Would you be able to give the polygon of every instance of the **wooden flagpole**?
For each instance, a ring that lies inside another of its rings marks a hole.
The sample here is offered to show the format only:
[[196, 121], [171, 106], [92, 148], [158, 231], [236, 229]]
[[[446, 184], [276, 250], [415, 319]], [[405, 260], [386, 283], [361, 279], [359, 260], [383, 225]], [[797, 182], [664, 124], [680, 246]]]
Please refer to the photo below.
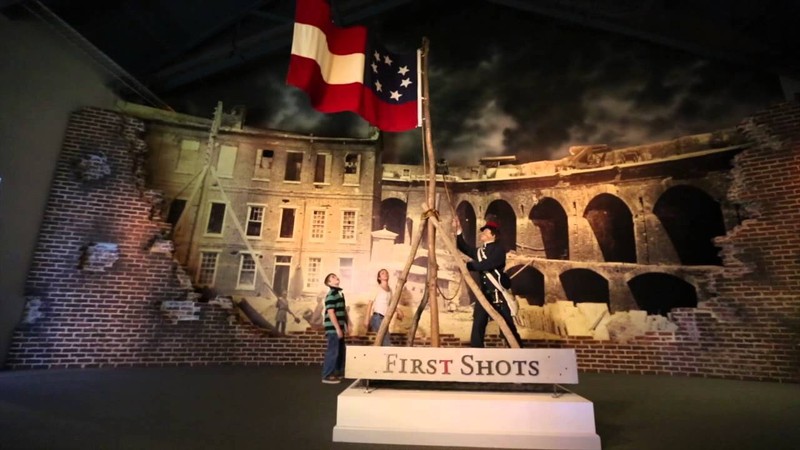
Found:
[[[428, 76], [428, 65], [429, 43], [428, 37], [423, 37], [423, 46], [421, 58], [420, 80], [422, 89], [422, 129], [424, 137], [424, 147], [426, 158], [428, 162], [428, 183], [426, 187], [426, 217], [436, 213], [435, 208], [436, 174], [436, 160], [431, 135], [430, 102]], [[439, 324], [439, 313], [437, 289], [438, 285], [437, 277], [438, 271], [438, 265], [436, 259], [436, 229], [431, 221], [427, 220], [428, 271], [427, 276], [427, 290], [429, 295], [431, 347], [440, 347]]]
[[[428, 62], [429, 40], [423, 37], [423, 46], [421, 55], [420, 70], [422, 117], [423, 144], [428, 171], [428, 183], [426, 187], [426, 201], [417, 234], [412, 241], [411, 248], [404, 270], [399, 277], [385, 317], [373, 343], [374, 346], [380, 346], [392, 320], [411, 266], [419, 246], [422, 232], [427, 228], [428, 238], [428, 268], [426, 293], [430, 310], [430, 334], [432, 347], [440, 347], [438, 293], [438, 269], [435, 244], [436, 232], [439, 227], [438, 213], [435, 209], [436, 179], [436, 159], [431, 135], [430, 104], [428, 77]], [[500, 314], [493, 308], [469, 274], [464, 263], [459, 257], [459, 252], [449, 236], [443, 235], [444, 242], [452, 257], [457, 260], [457, 265], [467, 285], [487, 312], [490, 317], [498, 323], [500, 330], [512, 348], [519, 348], [519, 344]], [[408, 337], [409, 346], [413, 341], [413, 334]]]
[[[430, 130], [430, 115], [428, 101], [427, 57], [429, 46], [428, 38], [423, 38], [423, 47], [420, 60], [420, 73], [421, 95], [419, 100], [421, 104], [422, 126], [424, 139], [423, 144], [429, 171], [429, 181], [426, 187], [426, 202], [417, 232], [413, 237], [410, 251], [403, 271], [398, 278], [389, 307], [375, 338], [373, 345], [380, 346], [392, 320], [411, 266], [418, 250], [422, 234], [427, 230], [428, 236], [428, 262], [427, 293], [433, 296], [433, 301], [429, 301], [430, 305], [430, 326], [431, 346], [440, 347], [439, 330], [438, 303], [436, 300], [438, 267], [436, 263], [435, 252], [435, 229], [428, 219], [430, 215], [435, 214], [435, 159]], [[413, 335], [408, 338], [413, 341]]]

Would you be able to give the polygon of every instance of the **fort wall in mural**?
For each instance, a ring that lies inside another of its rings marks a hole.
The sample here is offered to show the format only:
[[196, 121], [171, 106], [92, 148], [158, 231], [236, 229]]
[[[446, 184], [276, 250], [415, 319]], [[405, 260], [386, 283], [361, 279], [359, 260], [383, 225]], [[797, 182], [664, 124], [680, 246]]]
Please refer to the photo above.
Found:
[[[211, 120], [123, 104], [117, 111], [86, 107], [70, 117], [28, 279], [26, 313], [13, 335], [6, 365], [9, 369], [229, 364], [320, 364], [326, 342], [318, 327], [322, 279], [328, 271], [341, 274], [357, 328], [352, 344], [369, 345], [375, 333], [365, 333], [364, 314], [378, 268], [391, 269], [393, 280], [409, 254], [409, 244], [423, 211], [424, 178], [421, 167], [382, 163], [380, 135], [367, 139], [324, 138], [242, 127], [240, 113], [223, 114], [221, 128], [212, 131]], [[786, 103], [745, 119], [735, 129], [620, 150], [595, 145], [572, 148], [564, 159], [518, 164], [512, 157], [486, 158], [473, 168], [438, 164], [438, 210], [443, 223], [458, 214], [471, 241], [485, 218], [500, 221], [515, 292], [522, 306], [520, 331], [527, 347], [574, 348], [582, 371], [683, 375], [798, 382], [800, 275], [796, 267], [800, 197], [798, 190], [800, 104]], [[442, 346], [464, 346], [471, 319], [470, 300], [448, 254], [437, 254]], [[422, 249], [417, 255], [399, 306], [412, 313], [423, 296], [427, 254]], [[392, 326], [392, 343], [405, 344], [411, 313]], [[430, 345], [425, 313], [413, 345]], [[488, 330], [487, 346], [503, 346], [495, 325]], [[286, 323], [277, 322], [279, 308], [288, 308]]]
[[[735, 210], [725, 199], [732, 158], [749, 144], [734, 129], [638, 147], [613, 150], [605, 146], [573, 147], [563, 160], [516, 164], [514, 157], [486, 158], [473, 167], [450, 167], [442, 160], [438, 168], [438, 212], [446, 224], [455, 213], [467, 227], [467, 239], [474, 242], [476, 230], [487, 218], [501, 223], [501, 240], [509, 251], [508, 270], [514, 277], [514, 290], [524, 306], [519, 316], [522, 338], [577, 336], [625, 340], [648, 331], [675, 329], [667, 314], [675, 307], [695, 307], [708, 296], [708, 276], [722, 264], [713, 240], [738, 224]], [[269, 324], [278, 320], [278, 298], [299, 320], [288, 320], [280, 329], [296, 332], [317, 325], [325, 273], [340, 273], [359, 335], [366, 333], [366, 307], [374, 288], [374, 274], [383, 266], [398, 275], [409, 255], [411, 238], [421, 217], [426, 177], [421, 166], [381, 164], [381, 139], [333, 139], [245, 129], [234, 122], [216, 135], [212, 149], [208, 147], [209, 121], [162, 118], [151, 121], [144, 136], [150, 150], [148, 170], [151, 187], [165, 193], [165, 214], [172, 224], [176, 258], [190, 272], [195, 285], [211, 294], [249, 303]], [[450, 255], [443, 252], [437, 257], [442, 330], [465, 340], [470, 330], [472, 301]], [[426, 287], [427, 246], [420, 246], [400, 306], [406, 313], [390, 330], [406, 333]], [[423, 313], [418, 332], [426, 336], [428, 317]]]

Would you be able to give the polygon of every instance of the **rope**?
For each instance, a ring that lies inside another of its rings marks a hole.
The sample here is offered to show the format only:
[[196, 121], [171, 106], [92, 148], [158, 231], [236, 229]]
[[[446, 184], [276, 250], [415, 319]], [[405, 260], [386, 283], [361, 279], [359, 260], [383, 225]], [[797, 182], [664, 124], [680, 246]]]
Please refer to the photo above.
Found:
[[437, 291], [445, 300], [450, 301], [451, 301], [457, 297], [460, 292], [461, 288], [461, 281], [459, 280], [458, 286], [455, 292], [452, 297], [447, 297], [443, 292], [439, 286], [437, 284]]
[[429, 218], [429, 217], [433, 217], [437, 219], [438, 221], [439, 217], [438, 213], [439, 212], [434, 209], [429, 209], [425, 211], [424, 211], [421, 217], [423, 221]]

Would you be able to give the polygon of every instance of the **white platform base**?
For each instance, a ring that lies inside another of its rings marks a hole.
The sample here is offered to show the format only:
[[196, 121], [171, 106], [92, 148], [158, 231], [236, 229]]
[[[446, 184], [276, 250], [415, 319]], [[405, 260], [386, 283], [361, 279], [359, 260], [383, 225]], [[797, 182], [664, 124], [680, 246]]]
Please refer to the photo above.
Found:
[[568, 393], [556, 398], [546, 393], [379, 389], [368, 392], [356, 382], [338, 396], [337, 423], [333, 430], [333, 441], [340, 442], [531, 449], [601, 450], [600, 438], [595, 431], [593, 404], [583, 397]]

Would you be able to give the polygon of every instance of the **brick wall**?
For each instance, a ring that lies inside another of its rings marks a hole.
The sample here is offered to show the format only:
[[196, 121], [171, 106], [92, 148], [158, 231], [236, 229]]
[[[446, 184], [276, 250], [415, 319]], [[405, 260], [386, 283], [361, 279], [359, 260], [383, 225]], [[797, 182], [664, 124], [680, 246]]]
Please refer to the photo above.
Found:
[[[151, 207], [142, 193], [140, 122], [98, 109], [87, 109], [74, 113], [64, 143], [28, 283], [31, 294], [41, 297], [43, 317], [15, 331], [7, 362], [7, 369], [232, 364], [320, 364], [326, 343], [320, 331], [308, 331], [275, 338], [239, 321], [229, 321], [229, 312], [211, 304], [201, 304], [200, 321], [171, 323], [159, 311], [160, 301], [181, 299], [185, 294], [174, 275], [180, 270], [168, 255], [148, 252], [148, 243], [167, 229], [161, 218], [149, 219]], [[527, 341], [526, 346], [576, 348], [580, 370], [594, 372], [683, 375], [786, 382], [800, 382], [799, 326], [800, 308], [800, 157], [800, 105], [793, 103], [778, 106], [742, 122], [741, 128], [757, 144], [737, 156], [729, 200], [741, 206], [742, 223], [717, 243], [723, 248], [724, 266], [711, 277], [715, 298], [697, 307], [674, 310], [671, 317], [680, 327], [676, 333], [652, 333], [622, 344], [581, 338], [553, 341]], [[95, 242], [117, 243], [121, 254], [114, 266], [101, 274], [79, 269], [82, 247]], [[72, 168], [83, 153], [102, 151], [110, 161], [112, 176], [96, 182], [80, 182]], [[441, 336], [444, 346], [466, 346], [453, 336]], [[351, 339], [354, 344], [368, 345], [370, 336]], [[502, 346], [497, 336], [487, 338], [488, 346]], [[394, 335], [393, 340], [400, 345], [405, 336]], [[430, 345], [423, 338], [416, 345]]]

